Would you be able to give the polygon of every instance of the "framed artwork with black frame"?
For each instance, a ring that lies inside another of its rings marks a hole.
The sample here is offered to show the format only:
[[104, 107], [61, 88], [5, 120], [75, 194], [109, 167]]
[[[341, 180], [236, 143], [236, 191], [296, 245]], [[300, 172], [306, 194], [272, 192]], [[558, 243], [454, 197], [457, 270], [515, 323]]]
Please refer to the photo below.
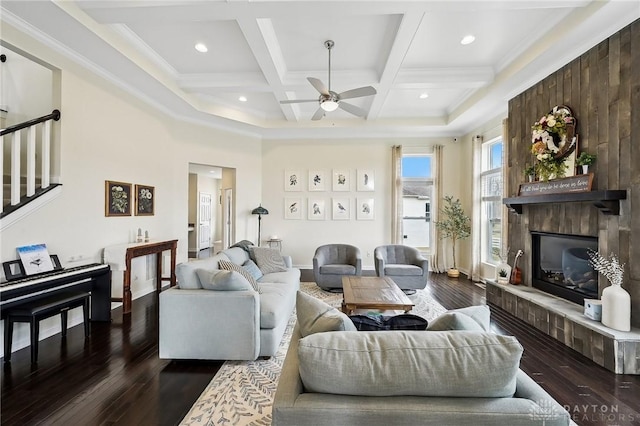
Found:
[[155, 197], [155, 191], [153, 186], [135, 184], [135, 216], [150, 216], [154, 215]]
[[132, 191], [132, 184], [128, 183], [112, 181], [105, 181], [105, 216], [109, 217], [114, 216], [131, 216], [133, 196]]

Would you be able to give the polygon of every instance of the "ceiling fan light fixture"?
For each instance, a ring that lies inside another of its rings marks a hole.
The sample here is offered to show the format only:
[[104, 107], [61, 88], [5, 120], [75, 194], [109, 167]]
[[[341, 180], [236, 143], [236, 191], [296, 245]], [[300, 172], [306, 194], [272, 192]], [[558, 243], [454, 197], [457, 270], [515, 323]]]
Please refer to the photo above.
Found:
[[338, 107], [338, 102], [337, 102], [333, 100], [326, 100], [321, 103], [321, 107], [324, 111], [329, 112], [335, 111]]

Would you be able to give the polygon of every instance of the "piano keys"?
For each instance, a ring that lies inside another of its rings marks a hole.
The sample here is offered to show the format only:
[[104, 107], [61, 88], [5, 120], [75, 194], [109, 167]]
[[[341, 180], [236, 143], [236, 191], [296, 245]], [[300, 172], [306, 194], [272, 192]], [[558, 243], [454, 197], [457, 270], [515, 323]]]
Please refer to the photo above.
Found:
[[6, 282], [0, 284], [0, 314], [8, 308], [39, 299], [67, 290], [79, 290], [91, 292], [91, 321], [111, 321], [111, 270], [110, 265], [97, 263], [59, 270], [29, 278]]

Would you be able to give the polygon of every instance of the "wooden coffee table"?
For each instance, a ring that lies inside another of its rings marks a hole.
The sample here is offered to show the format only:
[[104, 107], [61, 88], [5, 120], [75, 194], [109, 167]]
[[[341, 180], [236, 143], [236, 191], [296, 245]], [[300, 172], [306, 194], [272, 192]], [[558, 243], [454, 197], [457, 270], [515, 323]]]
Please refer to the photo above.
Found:
[[357, 309], [396, 310], [403, 310], [405, 313], [410, 311], [415, 305], [399, 287], [388, 277], [364, 277], [344, 276], [342, 279], [344, 300], [343, 298], [342, 309], [345, 314], [350, 315]]

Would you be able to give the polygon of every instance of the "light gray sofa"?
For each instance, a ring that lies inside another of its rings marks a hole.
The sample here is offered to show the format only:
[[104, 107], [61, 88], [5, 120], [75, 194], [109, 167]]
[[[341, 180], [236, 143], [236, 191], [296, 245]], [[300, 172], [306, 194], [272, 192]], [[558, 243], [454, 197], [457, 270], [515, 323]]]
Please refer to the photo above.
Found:
[[178, 286], [161, 292], [159, 296], [159, 358], [166, 359], [234, 360], [254, 360], [260, 357], [273, 356], [277, 350], [295, 305], [296, 293], [300, 286], [300, 270], [291, 267], [291, 257], [282, 256], [286, 271], [266, 273], [258, 280], [259, 292], [252, 289], [225, 291], [204, 289], [198, 274], [205, 270], [215, 271], [219, 268], [219, 260], [230, 261], [236, 265], [242, 265], [250, 259], [249, 253], [242, 248], [234, 247], [223, 251], [210, 258], [182, 263], [176, 266]]
[[[349, 326], [340, 326], [339, 313], [320, 308], [317, 318], [301, 318], [299, 298], [297, 323], [283, 366], [272, 408], [272, 426], [332, 425], [365, 426], [439, 425], [474, 425], [570, 425], [570, 415], [543, 389], [519, 368], [522, 348], [515, 338], [481, 331], [486, 313], [474, 312], [468, 317], [469, 310], [443, 315], [442, 320], [434, 321], [433, 331], [388, 331], [366, 332], [350, 331]], [[466, 324], [474, 330], [449, 331], [451, 326], [459, 327]], [[319, 328], [338, 331], [319, 332]]]

